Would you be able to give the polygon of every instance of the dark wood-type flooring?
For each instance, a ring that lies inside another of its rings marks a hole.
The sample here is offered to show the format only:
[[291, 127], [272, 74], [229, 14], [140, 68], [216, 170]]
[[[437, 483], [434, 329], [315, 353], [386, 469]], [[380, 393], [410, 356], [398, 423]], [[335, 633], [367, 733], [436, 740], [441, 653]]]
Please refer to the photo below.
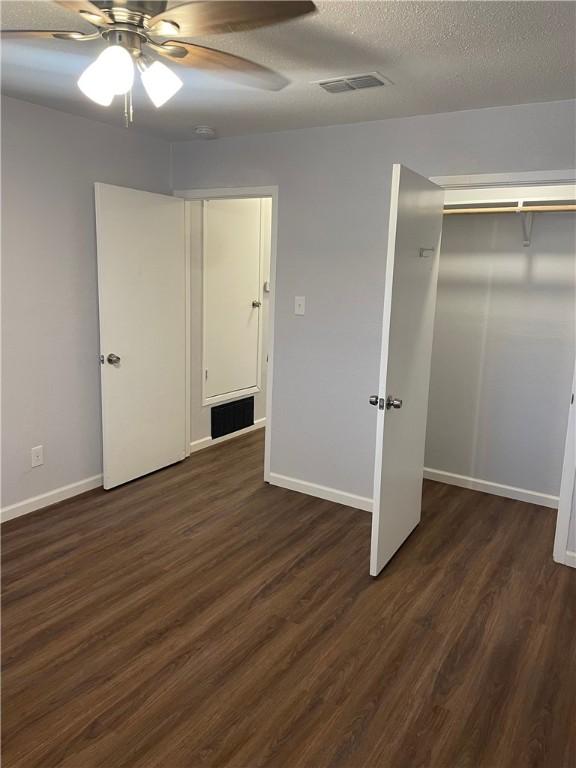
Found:
[[194, 455], [183, 463], [110, 492], [98, 490], [3, 525], [3, 768], [95, 767], [198, 768], [213, 766], [289, 768], [337, 766], [353, 768], [574, 768], [576, 764], [576, 572], [551, 560], [555, 515], [551, 510], [430, 482], [425, 484], [423, 522], [377, 580], [368, 576], [370, 515], [262, 483], [263, 434], [256, 432]]

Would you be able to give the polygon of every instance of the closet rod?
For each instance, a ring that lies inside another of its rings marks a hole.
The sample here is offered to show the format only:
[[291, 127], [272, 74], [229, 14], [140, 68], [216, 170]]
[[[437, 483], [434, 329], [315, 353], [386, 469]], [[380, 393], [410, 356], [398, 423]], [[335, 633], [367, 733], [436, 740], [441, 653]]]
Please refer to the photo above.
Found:
[[466, 214], [499, 213], [520, 213], [543, 212], [555, 212], [576, 211], [576, 204], [566, 204], [562, 205], [532, 205], [509, 207], [492, 207], [470, 208], [444, 208], [443, 215]]

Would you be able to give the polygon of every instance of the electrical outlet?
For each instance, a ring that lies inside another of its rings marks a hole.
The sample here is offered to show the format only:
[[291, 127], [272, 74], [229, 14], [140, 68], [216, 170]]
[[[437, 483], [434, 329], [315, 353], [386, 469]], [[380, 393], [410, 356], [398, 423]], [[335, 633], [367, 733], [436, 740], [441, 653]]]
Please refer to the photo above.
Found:
[[32, 468], [40, 466], [44, 464], [43, 451], [43, 445], [32, 447], [31, 452], [31, 466]]

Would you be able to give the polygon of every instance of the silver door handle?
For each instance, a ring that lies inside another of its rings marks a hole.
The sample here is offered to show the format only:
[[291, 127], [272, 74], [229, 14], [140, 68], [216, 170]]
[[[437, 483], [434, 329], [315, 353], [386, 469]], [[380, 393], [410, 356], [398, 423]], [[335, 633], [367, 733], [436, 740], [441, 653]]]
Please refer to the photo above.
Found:
[[106, 358], [108, 363], [112, 365], [117, 365], [119, 364], [121, 360], [120, 356], [117, 355], [113, 353], [110, 353]]
[[252, 307], [254, 308], [258, 308], [261, 306], [261, 302], [257, 300], [253, 300], [252, 303]]
[[388, 396], [386, 400], [386, 409], [389, 410], [392, 408], [396, 409], [400, 409], [401, 408], [403, 403], [402, 399], [397, 399], [390, 396]]

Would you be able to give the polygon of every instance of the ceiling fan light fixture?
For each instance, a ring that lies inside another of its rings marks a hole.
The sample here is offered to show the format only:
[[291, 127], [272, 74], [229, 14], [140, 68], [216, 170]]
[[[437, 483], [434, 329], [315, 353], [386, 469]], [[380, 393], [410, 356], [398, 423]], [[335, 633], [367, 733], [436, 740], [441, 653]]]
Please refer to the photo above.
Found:
[[141, 78], [145, 89], [152, 103], [158, 108], [163, 105], [179, 91], [183, 84], [182, 80], [166, 66], [160, 62], [156, 61], [149, 66], [141, 67]]

